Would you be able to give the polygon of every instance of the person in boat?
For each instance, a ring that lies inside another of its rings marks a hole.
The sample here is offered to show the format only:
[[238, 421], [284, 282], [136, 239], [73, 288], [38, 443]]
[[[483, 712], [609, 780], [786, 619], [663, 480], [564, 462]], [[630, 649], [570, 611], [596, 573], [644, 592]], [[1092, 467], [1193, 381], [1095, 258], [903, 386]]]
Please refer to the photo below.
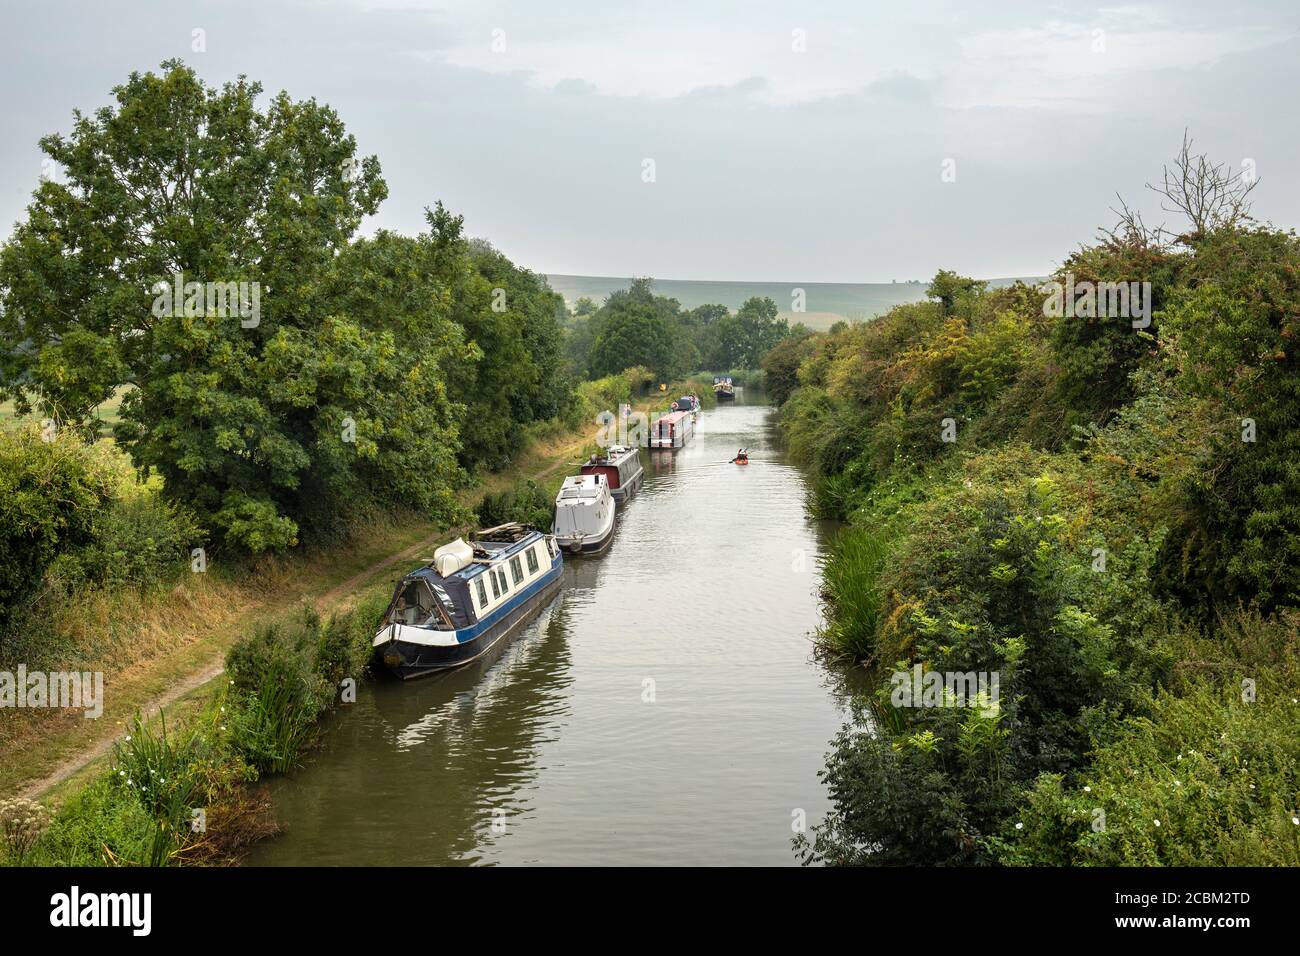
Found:
[[743, 448], [738, 450], [736, 457], [733, 460], [733, 462], [740, 462], [742, 461], [747, 462], [748, 458], [747, 451]]

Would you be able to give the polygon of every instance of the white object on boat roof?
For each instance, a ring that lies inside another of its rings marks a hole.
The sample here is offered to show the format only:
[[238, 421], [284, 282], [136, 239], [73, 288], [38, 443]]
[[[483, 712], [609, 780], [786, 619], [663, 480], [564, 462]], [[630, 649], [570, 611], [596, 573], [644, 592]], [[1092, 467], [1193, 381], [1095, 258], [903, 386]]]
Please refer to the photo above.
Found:
[[604, 476], [596, 475], [579, 475], [566, 477], [556, 500], [557, 504], [566, 499], [577, 498], [590, 499], [594, 500], [602, 496], [601, 480]]
[[439, 575], [445, 578], [468, 566], [472, 563], [474, 556], [473, 548], [461, 537], [456, 540], [437, 549], [434, 554], [432, 565]]

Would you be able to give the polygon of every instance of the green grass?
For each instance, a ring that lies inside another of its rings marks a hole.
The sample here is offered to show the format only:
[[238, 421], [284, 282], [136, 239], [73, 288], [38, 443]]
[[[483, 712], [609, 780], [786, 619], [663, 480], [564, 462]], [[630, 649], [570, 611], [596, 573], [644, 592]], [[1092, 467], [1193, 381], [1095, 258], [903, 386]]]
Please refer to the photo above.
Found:
[[[97, 406], [95, 415], [100, 421], [99, 434], [106, 437], [111, 433], [111, 429], [120, 419], [120, 408], [123, 400], [131, 386], [120, 386], [109, 399]], [[13, 401], [0, 402], [0, 429], [17, 428], [27, 424], [35, 423], [39, 424], [43, 417], [39, 410], [34, 409], [29, 415], [21, 418], [17, 416]]]
[[835, 656], [848, 660], [868, 660], [873, 656], [877, 631], [884, 601], [879, 586], [879, 578], [884, 568], [888, 550], [886, 541], [868, 528], [853, 526], [843, 530], [823, 569], [823, 586], [833, 609], [832, 619], [820, 636], [822, 645]]

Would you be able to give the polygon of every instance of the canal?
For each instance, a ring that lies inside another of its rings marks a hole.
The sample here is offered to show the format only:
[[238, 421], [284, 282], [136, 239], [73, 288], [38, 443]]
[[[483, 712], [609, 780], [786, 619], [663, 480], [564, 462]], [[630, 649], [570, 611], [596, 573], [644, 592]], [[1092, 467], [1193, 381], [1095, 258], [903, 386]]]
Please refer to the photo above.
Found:
[[[847, 710], [845, 677], [814, 657], [811, 637], [819, 622], [818, 560], [834, 529], [806, 517], [804, 477], [782, 454], [768, 404], [744, 398], [702, 413], [693, 443], [675, 453], [642, 451], [646, 483], [621, 513], [614, 543], [602, 557], [566, 559], [565, 587], [557, 601], [489, 658], [446, 675], [404, 684], [386, 679], [362, 688], [356, 705], [329, 718], [323, 744], [300, 770], [271, 784], [275, 808], [285, 832], [252, 852], [250, 865], [609, 864], [795, 864], [790, 842], [800, 814], [816, 823], [829, 804], [817, 774]], [[728, 463], [742, 445], [751, 451], [748, 468]]]

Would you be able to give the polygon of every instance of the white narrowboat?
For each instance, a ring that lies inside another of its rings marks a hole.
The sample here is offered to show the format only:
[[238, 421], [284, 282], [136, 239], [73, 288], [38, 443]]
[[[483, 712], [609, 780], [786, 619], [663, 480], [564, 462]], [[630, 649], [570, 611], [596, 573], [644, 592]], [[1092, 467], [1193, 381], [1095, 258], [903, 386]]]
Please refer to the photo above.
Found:
[[573, 553], [596, 554], [606, 549], [612, 541], [614, 534], [616, 505], [604, 474], [584, 474], [566, 478], [556, 497], [553, 533], [560, 547]]

